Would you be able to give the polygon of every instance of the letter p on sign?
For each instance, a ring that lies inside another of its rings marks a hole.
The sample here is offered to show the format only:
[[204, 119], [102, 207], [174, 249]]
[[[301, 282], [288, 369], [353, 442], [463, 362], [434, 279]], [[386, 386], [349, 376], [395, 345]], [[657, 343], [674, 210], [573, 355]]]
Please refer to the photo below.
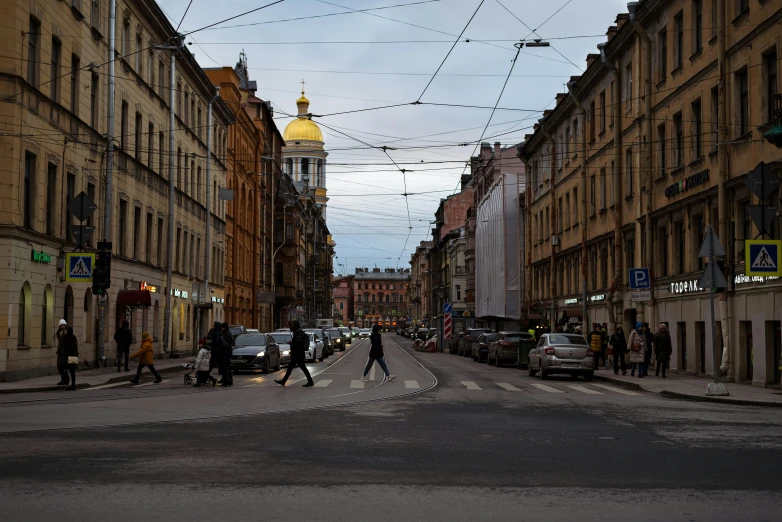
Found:
[[650, 289], [650, 282], [648, 268], [634, 268], [629, 270], [630, 289]]

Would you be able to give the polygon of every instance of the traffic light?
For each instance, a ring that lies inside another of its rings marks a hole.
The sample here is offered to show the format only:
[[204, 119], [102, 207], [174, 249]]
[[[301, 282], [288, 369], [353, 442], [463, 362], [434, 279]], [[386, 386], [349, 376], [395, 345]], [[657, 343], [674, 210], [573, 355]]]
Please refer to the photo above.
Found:
[[110, 286], [112, 245], [111, 242], [99, 242], [95, 261], [95, 265], [93, 269], [93, 282], [92, 291], [94, 295], [103, 295]]

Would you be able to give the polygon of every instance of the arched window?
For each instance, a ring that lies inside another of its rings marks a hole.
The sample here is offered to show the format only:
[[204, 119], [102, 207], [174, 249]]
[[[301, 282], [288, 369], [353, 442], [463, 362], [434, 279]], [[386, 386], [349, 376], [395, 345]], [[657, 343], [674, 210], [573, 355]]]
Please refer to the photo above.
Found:
[[159, 301], [155, 301], [154, 307], [153, 318], [153, 329], [152, 334], [153, 338], [159, 338], [160, 333], [159, 330]]
[[19, 298], [18, 315], [18, 321], [17, 344], [20, 346], [29, 346], [28, 337], [29, 331], [29, 309], [31, 305], [31, 291], [29, 283], [25, 282], [20, 292]]
[[54, 338], [54, 334], [50, 331], [54, 322], [54, 304], [53, 291], [50, 285], [46, 285], [43, 297], [41, 321], [41, 346], [51, 346]]
[[386, 302], [390, 302], [390, 297], [387, 293], [385, 297]]
[[284, 285], [284, 268], [282, 262], [275, 262], [275, 285]]
[[71, 286], [68, 286], [65, 293], [64, 300], [63, 317], [69, 326], [73, 327], [74, 301], [73, 292]]
[[190, 340], [190, 328], [191, 320], [190, 322], [191, 314], [191, 309], [189, 304], [188, 303], [186, 310], [186, 320], [184, 324], [184, 331], [186, 339], [186, 340]]

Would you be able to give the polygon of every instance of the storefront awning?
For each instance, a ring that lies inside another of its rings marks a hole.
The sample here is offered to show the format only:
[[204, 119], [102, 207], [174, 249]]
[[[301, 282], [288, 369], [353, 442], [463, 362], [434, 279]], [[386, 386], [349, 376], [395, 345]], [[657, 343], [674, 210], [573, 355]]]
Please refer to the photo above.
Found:
[[118, 293], [117, 298], [116, 305], [118, 309], [129, 306], [134, 308], [151, 307], [151, 293], [147, 290], [122, 290]]

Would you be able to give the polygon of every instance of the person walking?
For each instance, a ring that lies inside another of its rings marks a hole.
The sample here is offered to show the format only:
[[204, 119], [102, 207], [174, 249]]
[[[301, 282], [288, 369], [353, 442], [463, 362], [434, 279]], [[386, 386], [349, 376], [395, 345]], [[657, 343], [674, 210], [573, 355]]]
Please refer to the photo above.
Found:
[[288, 325], [293, 333], [292, 339], [290, 342], [290, 362], [283, 378], [279, 380], [275, 380], [275, 383], [284, 386], [290, 375], [294, 367], [300, 368], [304, 374], [308, 383], [302, 386], [307, 387], [313, 387], [314, 383], [310, 374], [306, 366], [306, 362], [305, 353], [309, 347], [309, 337], [301, 328], [298, 320], [292, 320]]
[[629, 358], [631, 365], [631, 376], [635, 376], [636, 369], [638, 371], [638, 377], [643, 378], [645, 374], [645, 362], [646, 342], [645, 337], [642, 332], [642, 325], [639, 321], [630, 334], [627, 343], [629, 350]]
[[76, 390], [75, 372], [78, 365], [78, 341], [71, 327], [67, 327], [66, 333], [63, 340], [63, 345], [66, 357], [66, 367], [70, 375], [70, 386], [65, 389], [72, 390]]
[[135, 378], [130, 381], [132, 383], [138, 385], [142, 370], [146, 366], [151, 371], [155, 378], [154, 384], [162, 382], [162, 378], [156, 370], [154, 366], [154, 353], [152, 343], [152, 338], [148, 332], [143, 332], [142, 337], [141, 346], [139, 350], [130, 356], [131, 359], [139, 358], [139, 364]]
[[658, 333], [655, 335], [654, 346], [656, 361], [656, 376], [659, 376], [662, 367], [662, 377], [667, 378], [666, 373], [672, 352], [672, 344], [670, 335], [665, 324], [660, 324]]
[[218, 380], [210, 375], [211, 347], [210, 345], [205, 343], [201, 345], [194, 367], [196, 374], [196, 383], [193, 387], [199, 387], [203, 385], [208, 381], [211, 381], [213, 387]]
[[114, 339], [117, 344], [117, 372], [121, 372], [121, 365], [123, 356], [124, 354], [125, 368], [125, 372], [129, 371], [128, 363], [129, 364], [130, 345], [132, 344], [132, 333], [129, 327], [129, 321], [124, 320], [120, 328], [115, 332]]
[[225, 343], [222, 343], [218, 361], [220, 373], [222, 377], [221, 386], [226, 387], [231, 387], [233, 384], [233, 376], [230, 365], [234, 344], [234, 340], [227, 323], [222, 323], [220, 333]]
[[648, 323], [644, 323], [643, 332], [644, 338], [646, 342], [645, 346], [646, 348], [644, 364], [644, 376], [648, 376], [648, 371], [651, 366], [651, 361], [653, 350], [654, 334], [652, 333]]
[[220, 353], [222, 349], [222, 345], [224, 341], [221, 330], [221, 323], [216, 321], [213, 326], [213, 328], [210, 333], [212, 337], [210, 342], [210, 355], [209, 374], [214, 368], [218, 368], [218, 374], [220, 374], [220, 368], [219, 361]]
[[369, 381], [367, 375], [375, 361], [377, 361], [381, 368], [383, 370], [388, 381], [394, 380], [396, 376], [390, 374], [389, 370], [385, 361], [381, 335], [379, 325], [374, 325], [370, 337], [370, 341], [371, 345], [369, 353], [369, 358], [361, 379], [364, 383]]
[[593, 353], [594, 369], [598, 371], [601, 357], [601, 353], [603, 344], [603, 337], [599, 323], [593, 323], [593, 329], [588, 336], [589, 345]]
[[622, 375], [626, 375], [626, 368], [625, 355], [627, 351], [627, 343], [624, 332], [622, 327], [617, 327], [614, 334], [610, 338], [609, 343], [612, 348], [614, 373], [618, 376], [620, 363], [621, 365]]
[[64, 341], [67, 331], [68, 326], [65, 320], [61, 319], [55, 336], [57, 343], [57, 349], [56, 353], [57, 357], [57, 368], [61, 378], [57, 385], [67, 385], [70, 383], [67, 370], [67, 355], [64, 346]]
[[602, 342], [602, 346], [601, 357], [604, 366], [608, 366], [608, 335], [606, 327], [607, 326], [604, 322], [600, 327]]

